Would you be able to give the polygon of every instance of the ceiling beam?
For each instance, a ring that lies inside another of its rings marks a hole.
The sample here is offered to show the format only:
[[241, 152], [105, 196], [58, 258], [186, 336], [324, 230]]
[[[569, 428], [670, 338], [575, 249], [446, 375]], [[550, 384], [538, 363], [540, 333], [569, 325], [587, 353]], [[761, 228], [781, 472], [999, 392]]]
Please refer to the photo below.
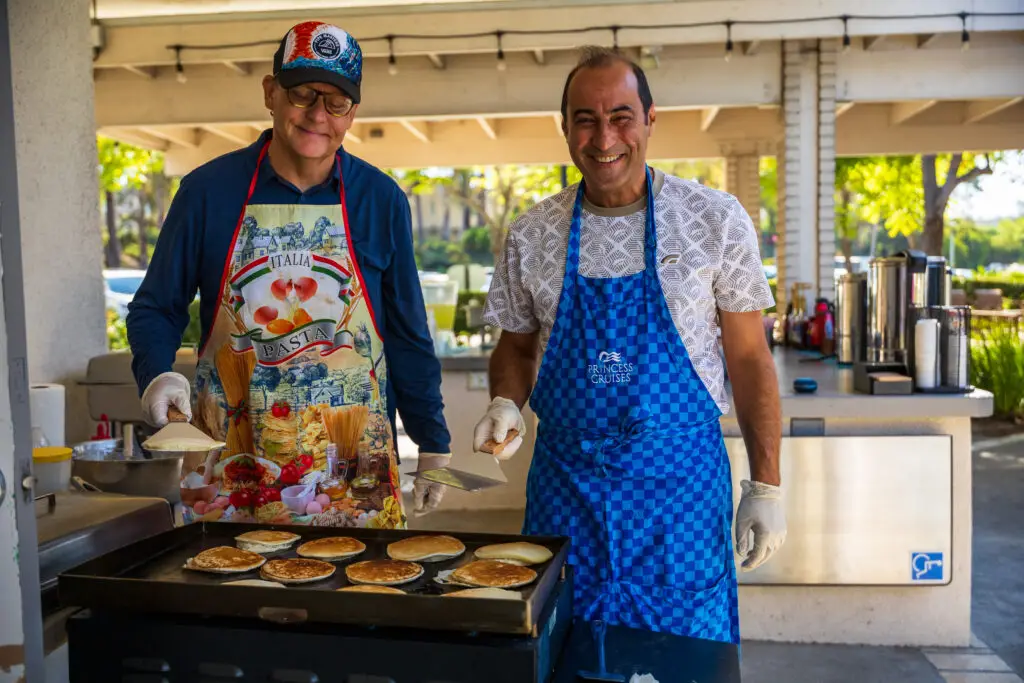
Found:
[[758, 53], [761, 46], [761, 41], [756, 40], [754, 41], [746, 41], [741, 43], [742, 54], [745, 56], [752, 56]]
[[847, 112], [854, 107], [855, 103], [853, 102], [841, 102], [837, 104], [835, 116], [838, 118]]
[[427, 57], [436, 69], [440, 70], [444, 70], [446, 67], [446, 61], [444, 56], [436, 53], [428, 53]]
[[364, 140], [363, 125], [355, 122], [345, 134], [345, 140], [350, 140], [358, 144], [362, 144]]
[[891, 107], [890, 120], [891, 125], [896, 126], [903, 124], [918, 116], [938, 103], [938, 100], [924, 100], [922, 101], [900, 102], [893, 103]]
[[127, 71], [133, 74], [141, 77], [147, 80], [151, 80], [155, 78], [157, 74], [157, 67], [144, 67], [129, 65], [124, 65], [123, 68]]
[[497, 132], [497, 120], [485, 117], [478, 117], [475, 119], [489, 139], [493, 140], [497, 140], [498, 137]]
[[544, 50], [540, 49], [536, 49], [532, 51], [533, 59], [537, 65], [545, 65], [546, 61], [546, 56]]
[[230, 60], [223, 60], [222, 64], [234, 72], [239, 75], [246, 76], [251, 73], [251, 65], [247, 63], [243, 63]]
[[880, 35], [876, 36], [865, 36], [863, 40], [863, 49], [866, 51], [870, 51], [878, 48], [882, 44], [886, 37], [885, 35]]
[[139, 130], [147, 134], [187, 148], [194, 148], [198, 147], [201, 141], [201, 132], [199, 128], [190, 127], [186, 128], [179, 127], [165, 128], [140, 127]]
[[405, 129], [422, 142], [427, 143], [431, 143], [431, 135], [429, 122], [423, 121], [411, 121], [407, 119], [401, 119], [399, 122]]
[[1024, 100], [1024, 96], [1006, 99], [994, 100], [985, 100], [966, 103], [964, 119], [964, 124], [973, 124], [978, 123], [995, 114], [1019, 103]]
[[941, 34], [934, 34], [920, 34], [916, 36], [916, 47], [919, 49], [925, 49], [934, 45]]
[[720, 112], [721, 108], [716, 106], [707, 108], [701, 111], [701, 120], [700, 129], [702, 132], [706, 132], [710, 129]]
[[97, 133], [117, 141], [148, 149], [159, 151], [166, 151], [171, 147], [171, 143], [164, 139], [153, 136], [139, 130], [130, 128], [101, 128]]
[[217, 136], [241, 146], [248, 146], [256, 139], [257, 135], [253, 131], [252, 127], [242, 124], [218, 124], [201, 126], [202, 130]]

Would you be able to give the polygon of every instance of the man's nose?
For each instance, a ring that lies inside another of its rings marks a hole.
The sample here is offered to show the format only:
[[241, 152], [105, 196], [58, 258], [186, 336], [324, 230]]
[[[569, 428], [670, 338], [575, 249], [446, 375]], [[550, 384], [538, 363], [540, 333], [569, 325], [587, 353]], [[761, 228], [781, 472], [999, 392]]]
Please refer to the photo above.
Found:
[[591, 143], [601, 151], [607, 151], [614, 147], [618, 140], [616, 132], [610, 121], [602, 121], [598, 123], [595, 135]]

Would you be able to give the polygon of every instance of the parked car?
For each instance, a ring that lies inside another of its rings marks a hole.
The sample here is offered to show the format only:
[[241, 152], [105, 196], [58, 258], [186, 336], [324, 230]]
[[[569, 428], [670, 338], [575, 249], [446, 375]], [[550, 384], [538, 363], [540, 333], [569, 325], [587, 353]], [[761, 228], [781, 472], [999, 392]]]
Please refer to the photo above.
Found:
[[146, 271], [130, 269], [107, 269], [103, 271], [106, 307], [115, 311], [123, 319], [127, 314], [127, 307], [141, 285]]

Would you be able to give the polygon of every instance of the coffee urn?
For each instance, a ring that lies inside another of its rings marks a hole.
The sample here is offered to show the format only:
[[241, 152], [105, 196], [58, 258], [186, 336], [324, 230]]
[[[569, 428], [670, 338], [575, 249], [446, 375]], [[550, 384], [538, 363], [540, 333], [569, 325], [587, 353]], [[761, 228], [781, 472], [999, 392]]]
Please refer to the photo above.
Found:
[[875, 258], [871, 260], [868, 273], [866, 362], [870, 364], [900, 364], [907, 367], [912, 365], [913, 352], [912, 333], [916, 320], [915, 311], [924, 310], [927, 305], [927, 257], [922, 251], [908, 250], [893, 256]]
[[848, 273], [838, 276], [836, 284], [836, 351], [838, 364], [848, 365], [865, 361], [866, 327], [867, 273]]

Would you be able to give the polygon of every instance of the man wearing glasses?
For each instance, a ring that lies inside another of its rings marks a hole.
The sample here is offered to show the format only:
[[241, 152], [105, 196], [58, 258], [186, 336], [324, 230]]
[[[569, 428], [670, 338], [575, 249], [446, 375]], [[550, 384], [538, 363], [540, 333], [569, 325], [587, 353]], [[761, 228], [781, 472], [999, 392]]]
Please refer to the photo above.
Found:
[[[186, 518], [380, 528], [405, 526], [394, 443], [396, 407], [411, 439], [419, 445], [421, 470], [447, 464], [450, 438], [442, 412], [440, 367], [429, 334], [414, 255], [407, 197], [386, 174], [346, 152], [342, 146], [360, 103], [362, 56], [358, 42], [339, 27], [308, 21], [290, 29], [274, 56], [273, 74], [263, 80], [263, 97], [274, 123], [253, 145], [210, 161], [184, 177], [166, 218], [145, 279], [129, 309], [127, 328], [145, 419], [153, 426], [167, 424], [169, 407], [176, 407], [210, 435], [228, 444], [213, 475], [220, 486], [218, 498], [185, 509]], [[194, 386], [171, 369], [198, 289], [202, 340]], [[440, 502], [441, 486], [418, 483], [415, 496], [416, 511], [430, 511]], [[313, 496], [320, 473], [345, 479], [328, 495]], [[331, 442], [338, 446], [341, 473], [329, 471], [327, 453]], [[360, 445], [349, 447], [329, 431], [348, 430]], [[347, 485], [359, 474], [358, 491]]]

